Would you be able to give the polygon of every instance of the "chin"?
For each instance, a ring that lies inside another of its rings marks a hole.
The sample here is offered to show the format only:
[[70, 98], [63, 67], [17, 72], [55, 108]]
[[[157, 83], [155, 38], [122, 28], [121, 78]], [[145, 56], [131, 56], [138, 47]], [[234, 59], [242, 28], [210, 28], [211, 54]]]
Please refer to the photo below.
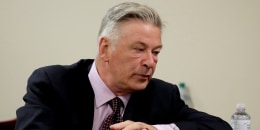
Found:
[[147, 86], [148, 83], [144, 83], [146, 84], [136, 85], [136, 87], [132, 88], [137, 91], [144, 90]]
[[127, 85], [129, 89], [134, 90], [132, 91], [137, 91], [144, 90], [147, 86], [149, 82], [149, 80], [148, 79], [144, 80], [143, 80], [137, 79], [139, 80], [132, 80], [132, 82], [131, 83]]

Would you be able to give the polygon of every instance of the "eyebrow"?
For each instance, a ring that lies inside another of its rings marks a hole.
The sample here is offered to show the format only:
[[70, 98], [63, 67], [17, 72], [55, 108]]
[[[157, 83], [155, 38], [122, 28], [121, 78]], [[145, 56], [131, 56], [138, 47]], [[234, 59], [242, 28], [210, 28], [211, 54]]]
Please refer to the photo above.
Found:
[[159, 48], [162, 49], [163, 47], [162, 43], [161, 45], [155, 47], [155, 49]]

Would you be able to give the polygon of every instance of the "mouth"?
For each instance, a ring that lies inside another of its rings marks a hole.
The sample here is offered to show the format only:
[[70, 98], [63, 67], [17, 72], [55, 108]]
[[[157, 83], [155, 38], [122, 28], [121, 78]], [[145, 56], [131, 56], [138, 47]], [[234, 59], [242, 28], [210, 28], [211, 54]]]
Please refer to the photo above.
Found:
[[136, 73], [135, 74], [139, 80], [150, 80], [153, 74], [153, 73], [152, 69], [145, 69], [147, 70], [143, 70]]
[[146, 80], [150, 79], [150, 75], [141, 74], [137, 74], [138, 78], [143, 79], [141, 80]]

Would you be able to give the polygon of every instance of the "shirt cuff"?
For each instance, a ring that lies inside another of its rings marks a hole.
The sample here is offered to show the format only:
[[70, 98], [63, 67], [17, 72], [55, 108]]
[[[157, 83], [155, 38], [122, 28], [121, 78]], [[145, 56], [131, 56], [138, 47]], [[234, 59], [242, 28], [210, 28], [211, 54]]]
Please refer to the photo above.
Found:
[[164, 124], [156, 125], [152, 125], [156, 128], [158, 129], [156, 130], [181, 130], [173, 123], [171, 124]]

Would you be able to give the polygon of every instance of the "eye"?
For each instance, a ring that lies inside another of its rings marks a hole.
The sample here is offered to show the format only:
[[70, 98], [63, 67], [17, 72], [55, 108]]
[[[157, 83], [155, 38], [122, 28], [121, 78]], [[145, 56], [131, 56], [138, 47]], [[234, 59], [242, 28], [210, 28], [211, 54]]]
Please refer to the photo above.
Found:
[[136, 50], [140, 52], [144, 51], [146, 49], [142, 48], [138, 47], [140, 48], [133, 48]]
[[161, 52], [159, 51], [153, 51], [152, 53], [156, 56]]

